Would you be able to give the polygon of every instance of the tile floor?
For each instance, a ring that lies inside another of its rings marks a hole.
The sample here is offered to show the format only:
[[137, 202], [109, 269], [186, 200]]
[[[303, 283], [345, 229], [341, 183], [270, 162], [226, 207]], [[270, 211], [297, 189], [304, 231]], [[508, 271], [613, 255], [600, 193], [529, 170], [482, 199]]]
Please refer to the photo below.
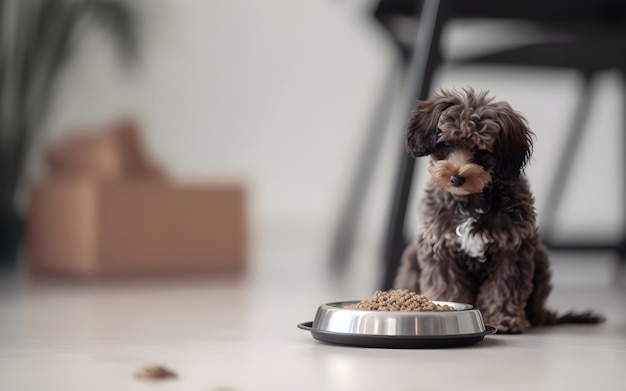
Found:
[[[295, 328], [298, 323], [311, 320], [318, 305], [326, 302], [364, 297], [375, 289], [375, 267], [362, 267], [376, 257], [355, 256], [352, 268], [362, 270], [360, 275], [351, 270], [349, 278], [330, 278], [325, 269], [322, 231], [305, 235], [306, 228], [266, 232], [257, 244], [248, 274], [236, 280], [198, 279], [182, 281], [85, 283], [54, 280], [33, 279], [24, 274], [3, 275], [0, 282], [0, 390], [238, 390], [404, 390], [408, 391], [471, 390], [626, 390], [626, 289], [617, 284], [568, 282], [557, 285], [550, 300], [550, 305], [561, 309], [594, 307], [608, 316], [608, 322], [598, 326], [566, 326], [538, 329], [524, 335], [495, 335], [470, 348], [434, 350], [397, 350], [350, 348], [318, 343], [306, 332]], [[176, 372], [179, 378], [158, 382], [135, 379], [134, 373], [149, 364], [161, 364]]]

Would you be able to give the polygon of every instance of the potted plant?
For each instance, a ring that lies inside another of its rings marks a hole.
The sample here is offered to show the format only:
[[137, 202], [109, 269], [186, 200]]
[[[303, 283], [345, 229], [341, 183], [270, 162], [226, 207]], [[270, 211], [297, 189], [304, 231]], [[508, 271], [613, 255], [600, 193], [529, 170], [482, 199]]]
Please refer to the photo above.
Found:
[[136, 57], [138, 44], [136, 11], [128, 3], [121, 0], [32, 0], [26, 1], [0, 0], [0, 102], [0, 265], [15, 265], [21, 241], [22, 223], [15, 204], [15, 194], [22, 177], [29, 149], [41, 126], [43, 118], [47, 114], [56, 80], [64, 67], [70, 60], [82, 30], [97, 25], [107, 28], [120, 50], [121, 55], [132, 62]]

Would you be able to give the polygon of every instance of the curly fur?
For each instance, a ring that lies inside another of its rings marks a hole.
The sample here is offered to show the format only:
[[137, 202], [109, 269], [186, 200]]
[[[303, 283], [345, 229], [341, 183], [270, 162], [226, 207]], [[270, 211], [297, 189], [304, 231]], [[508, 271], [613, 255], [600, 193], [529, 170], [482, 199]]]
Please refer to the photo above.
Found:
[[505, 102], [497, 102], [485, 92], [476, 93], [472, 88], [459, 91], [442, 90], [430, 100], [420, 101], [412, 113], [407, 136], [407, 151], [415, 157], [430, 155], [430, 173], [434, 182], [427, 187], [419, 207], [419, 222], [416, 239], [406, 248], [393, 287], [414, 290], [432, 299], [470, 303], [481, 309], [486, 323], [505, 333], [521, 333], [534, 326], [567, 322], [594, 323], [601, 321], [601, 317], [589, 313], [558, 315], [544, 306], [551, 289], [551, 275], [548, 253], [537, 231], [534, 200], [523, 171], [531, 156], [533, 135], [524, 118]]

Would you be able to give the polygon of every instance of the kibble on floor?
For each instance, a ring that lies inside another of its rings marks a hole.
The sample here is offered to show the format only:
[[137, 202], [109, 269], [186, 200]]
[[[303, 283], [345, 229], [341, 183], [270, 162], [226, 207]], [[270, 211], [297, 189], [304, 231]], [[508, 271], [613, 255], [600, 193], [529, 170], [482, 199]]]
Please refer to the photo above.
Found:
[[177, 374], [169, 369], [159, 365], [152, 365], [144, 368], [142, 370], [135, 374], [135, 377], [139, 379], [168, 379], [177, 378], [178, 376]]

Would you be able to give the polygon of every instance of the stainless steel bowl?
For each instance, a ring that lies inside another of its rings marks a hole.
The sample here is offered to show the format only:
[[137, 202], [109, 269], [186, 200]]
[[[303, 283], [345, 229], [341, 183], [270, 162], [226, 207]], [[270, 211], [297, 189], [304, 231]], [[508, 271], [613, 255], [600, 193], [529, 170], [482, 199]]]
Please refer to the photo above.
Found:
[[480, 311], [469, 304], [440, 301], [434, 301], [438, 304], [447, 304], [455, 309], [450, 311], [383, 311], [350, 309], [345, 307], [358, 301], [349, 301], [324, 304], [319, 307], [312, 323], [312, 329], [322, 332], [358, 335], [387, 336], [419, 337], [476, 335], [477, 334], [490, 334], [492, 327], [487, 330]]

